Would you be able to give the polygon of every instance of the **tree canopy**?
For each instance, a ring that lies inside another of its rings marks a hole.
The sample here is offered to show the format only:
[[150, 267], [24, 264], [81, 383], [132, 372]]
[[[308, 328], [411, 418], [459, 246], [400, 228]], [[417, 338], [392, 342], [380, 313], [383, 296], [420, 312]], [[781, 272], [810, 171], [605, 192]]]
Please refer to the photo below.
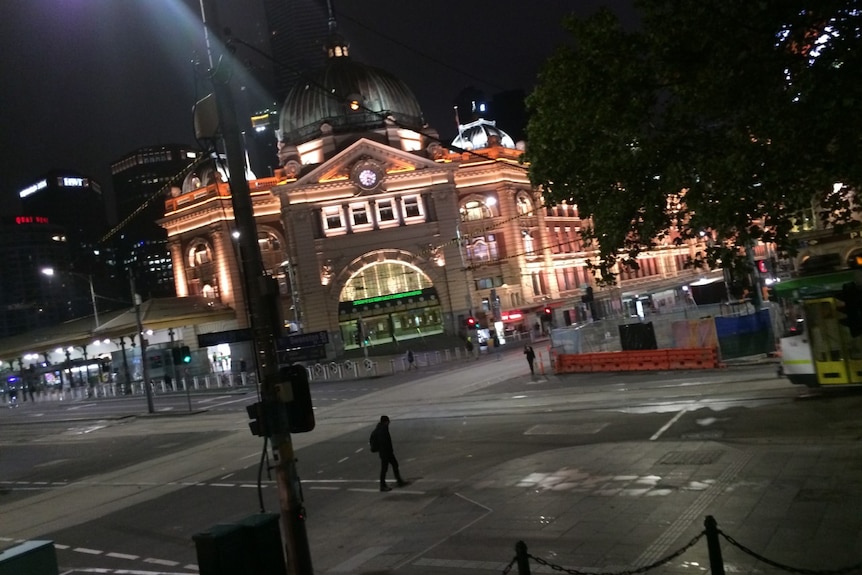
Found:
[[541, 187], [547, 204], [572, 203], [593, 222], [585, 237], [597, 241], [601, 260], [595, 264], [607, 278], [615, 261], [635, 266], [636, 256], [665, 238], [679, 241], [708, 234], [712, 241], [701, 263], [731, 267], [744, 265], [744, 248], [755, 241], [773, 242], [782, 254], [796, 253], [790, 233], [798, 216], [815, 213], [837, 227], [853, 224], [852, 190], [861, 189], [862, 89], [862, 7], [854, 0], [635, 0], [642, 20], [638, 30], [625, 30], [613, 13], [604, 8], [587, 17], [568, 16], [564, 24], [573, 42], [559, 48], [545, 64], [527, 101], [529, 113], [527, 154], [532, 182]]

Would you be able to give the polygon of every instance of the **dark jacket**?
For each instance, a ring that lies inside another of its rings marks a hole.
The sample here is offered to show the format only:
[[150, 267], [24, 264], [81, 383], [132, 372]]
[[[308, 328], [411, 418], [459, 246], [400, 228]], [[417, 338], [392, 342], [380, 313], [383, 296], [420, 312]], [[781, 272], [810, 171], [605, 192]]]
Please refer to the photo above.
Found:
[[375, 434], [379, 448], [378, 452], [381, 457], [393, 454], [393, 448], [391, 436], [388, 430], [388, 426], [383, 423], [378, 423], [373, 433]]

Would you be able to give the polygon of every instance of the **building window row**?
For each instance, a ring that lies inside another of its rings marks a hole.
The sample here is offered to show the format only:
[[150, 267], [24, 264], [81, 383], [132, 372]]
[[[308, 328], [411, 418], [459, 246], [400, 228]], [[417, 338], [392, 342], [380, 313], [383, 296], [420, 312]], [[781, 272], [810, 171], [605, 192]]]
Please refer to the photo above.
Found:
[[620, 280], [624, 281], [629, 280], [654, 276], [659, 274], [659, 268], [656, 258], [638, 258], [639, 269], [634, 269], [624, 265], [620, 266]]
[[392, 198], [355, 202], [324, 207], [321, 211], [321, 219], [325, 237], [365, 231], [418, 223], [424, 223], [426, 219], [426, 211], [422, 198], [418, 195], [411, 195], [398, 198]]
[[579, 229], [566, 226], [554, 226], [552, 230], [550, 241], [551, 241], [551, 249], [552, 253], [577, 253], [583, 251], [583, 244]]
[[591, 273], [585, 266], [571, 266], [564, 268], [556, 268], [555, 272], [558, 285], [560, 291], [572, 291], [584, 286], [590, 285], [590, 280]]
[[503, 276], [495, 276], [493, 277], [480, 278], [475, 280], [476, 289], [479, 290], [490, 289], [503, 286], [504, 284]]

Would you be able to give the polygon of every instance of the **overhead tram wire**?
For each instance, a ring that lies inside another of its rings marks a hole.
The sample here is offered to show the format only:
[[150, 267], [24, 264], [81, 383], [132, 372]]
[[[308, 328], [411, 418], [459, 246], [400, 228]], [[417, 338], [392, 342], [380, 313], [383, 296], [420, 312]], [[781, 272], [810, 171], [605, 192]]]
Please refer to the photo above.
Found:
[[206, 159], [208, 159], [206, 154], [201, 154], [172, 177], [166, 183], [151, 195], [130, 214], [105, 234], [99, 241], [100, 245], [108, 240], [120, 231], [132, 220], [150, 205], [153, 201], [165, 196], [170, 190], [174, 182], [186, 176]]
[[[211, 141], [204, 143], [196, 135], [194, 125], [194, 112], [192, 118], [192, 132], [195, 136], [195, 141], [200, 149], [199, 154], [193, 161], [167, 180], [167, 183], [149, 197], [128, 216], [105, 234], [98, 242], [102, 244], [119, 232], [154, 201], [159, 198], [166, 196], [173, 184], [184, 178], [195, 169], [211, 158], [211, 154], [215, 152], [218, 159], [217, 151]], [[193, 110], [198, 105], [198, 83], [194, 82]], [[195, 77], [199, 76], [195, 71], [198, 61], [196, 56], [192, 61], [192, 70]]]

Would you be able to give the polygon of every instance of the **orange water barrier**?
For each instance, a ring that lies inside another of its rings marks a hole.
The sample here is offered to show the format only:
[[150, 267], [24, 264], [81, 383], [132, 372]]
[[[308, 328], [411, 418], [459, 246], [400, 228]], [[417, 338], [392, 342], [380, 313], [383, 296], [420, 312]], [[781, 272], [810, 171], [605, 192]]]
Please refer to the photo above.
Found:
[[686, 348], [682, 349], [669, 349], [590, 353], [580, 354], [555, 354], [554, 369], [556, 374], [567, 373], [674, 370], [683, 369], [707, 369], [721, 367], [716, 348]]

